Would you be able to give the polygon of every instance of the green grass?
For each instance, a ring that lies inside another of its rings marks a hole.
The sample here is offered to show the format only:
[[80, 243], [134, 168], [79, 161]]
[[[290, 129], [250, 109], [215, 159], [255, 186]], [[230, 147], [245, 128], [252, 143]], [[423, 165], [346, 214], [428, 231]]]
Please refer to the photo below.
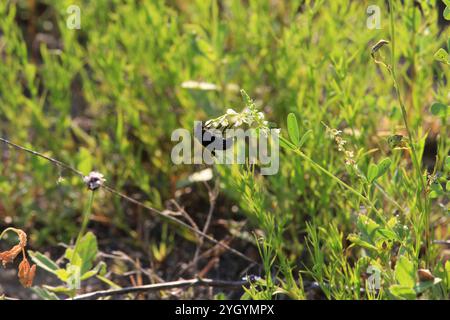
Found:
[[[432, 240], [448, 240], [449, 151], [448, 116], [450, 66], [434, 58], [440, 48], [450, 51], [449, 29], [439, 32], [435, 7], [421, 0], [423, 13], [409, 0], [403, 6], [396, 0], [390, 12], [384, 0], [368, 1], [154, 1], [109, 0], [83, 1], [44, 0], [33, 25], [29, 19], [32, 1], [1, 1], [0, 6], [0, 136], [58, 159], [87, 174], [94, 169], [104, 174], [109, 184], [162, 211], [178, 189], [176, 185], [199, 167], [172, 165], [170, 135], [175, 128], [192, 128], [194, 120], [214, 119], [230, 108], [241, 110], [248, 101], [243, 100], [239, 89], [244, 89], [269, 120], [282, 128], [283, 140], [279, 174], [262, 177], [245, 166], [214, 166], [214, 175], [219, 179], [222, 210], [213, 217], [247, 222], [239, 237], [247, 236], [262, 260], [261, 279], [246, 290], [243, 298], [270, 299], [286, 295], [294, 299], [310, 298], [309, 282], [316, 281], [327, 299], [449, 299], [450, 284], [450, 262], [445, 263], [445, 246], [434, 244]], [[33, 249], [67, 243], [78, 236], [77, 245], [85, 231], [80, 231], [82, 213], [90, 197], [81, 180], [36, 158], [8, 149], [0, 163], [0, 218], [11, 217], [10, 224], [27, 230]], [[126, 234], [132, 247], [145, 254], [145, 265], [161, 262], [177, 250], [172, 241], [192, 242], [194, 237], [178, 227], [157, 219], [157, 226], [163, 231], [146, 244], [136, 223], [143, 215], [105, 192], [97, 194], [91, 212], [103, 217], [117, 233]], [[366, 6], [375, 4], [381, 8], [381, 29], [368, 30], [366, 26]], [[67, 7], [75, 3], [81, 10], [81, 30], [66, 29]], [[381, 270], [381, 289], [375, 292], [367, 289], [368, 266]], [[198, 81], [216, 85], [210, 90], [186, 88], [186, 81]], [[420, 281], [417, 270], [428, 269], [436, 277], [433, 283]], [[382, 38], [390, 41], [376, 52], [379, 63], [372, 59], [371, 48]], [[208, 203], [201, 186], [192, 186], [199, 203]], [[404, 136], [399, 146], [389, 145], [388, 139], [396, 134]], [[42, 32], [51, 38], [47, 43], [36, 40]], [[238, 213], [230, 214], [232, 203], [237, 205]], [[300, 147], [296, 139], [306, 134]], [[430, 152], [427, 146], [435, 144], [436, 150]], [[104, 248], [108, 248], [109, 239], [103, 239]], [[337, 144], [346, 140], [343, 151]]]

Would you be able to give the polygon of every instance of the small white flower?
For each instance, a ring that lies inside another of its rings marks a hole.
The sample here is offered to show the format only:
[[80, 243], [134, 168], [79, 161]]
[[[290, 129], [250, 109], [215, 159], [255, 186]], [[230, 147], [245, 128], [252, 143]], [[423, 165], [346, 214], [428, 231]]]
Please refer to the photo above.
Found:
[[222, 119], [220, 123], [222, 127], [223, 126], [225, 127], [228, 126], [229, 123], [227, 119], [225, 118], [223, 119]]
[[242, 117], [237, 118], [234, 122], [234, 126], [236, 127], [240, 127], [238, 126], [242, 125], [243, 119], [242, 121]]
[[253, 122], [253, 118], [251, 117], [247, 117], [243, 119], [244, 122], [251, 126], [251, 125]]
[[226, 113], [229, 115], [237, 115], [237, 112], [234, 110], [230, 108], [229, 110], [228, 108]]

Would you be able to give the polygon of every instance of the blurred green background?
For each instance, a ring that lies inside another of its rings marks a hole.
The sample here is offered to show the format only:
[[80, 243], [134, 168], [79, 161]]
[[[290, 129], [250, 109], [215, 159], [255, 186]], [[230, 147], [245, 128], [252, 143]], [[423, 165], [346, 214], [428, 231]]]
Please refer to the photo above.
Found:
[[[0, 135], [65, 162], [87, 174], [94, 169], [104, 174], [108, 184], [158, 209], [165, 209], [169, 200], [175, 197], [190, 210], [201, 226], [208, 210], [208, 194], [201, 184], [180, 188], [179, 183], [201, 167], [173, 165], [170, 158], [172, 131], [177, 128], [192, 128], [194, 121], [217, 117], [230, 108], [240, 110], [245, 106], [238, 90], [245, 89], [269, 120], [284, 129], [287, 113], [296, 113], [302, 132], [312, 129], [303, 151], [320, 164], [352, 185], [359, 179], [346, 171], [344, 158], [326, 134], [324, 124], [342, 130], [349, 145], [354, 149], [363, 170], [373, 161], [391, 155], [395, 164], [381, 183], [389, 194], [403, 203], [410, 201], [411, 193], [404, 184], [392, 178], [410, 165], [400, 151], [392, 155], [385, 140], [390, 134], [403, 133], [401, 115], [389, 76], [370, 59], [370, 48], [380, 39], [389, 39], [389, 15], [385, 1], [327, 1], [297, 0], [289, 1], [223, 0], [164, 1], [112, 0], [83, 1], [53, 0], [9, 0], [0, 2]], [[36, 158], [2, 147], [0, 167], [0, 226], [20, 226], [29, 232], [32, 247], [51, 246], [61, 242], [68, 243], [77, 235], [80, 214], [87, 197], [82, 181]], [[448, 152], [447, 117], [432, 116], [428, 108], [436, 101], [449, 102], [448, 67], [435, 61], [433, 55], [438, 49], [447, 47], [448, 29], [438, 25], [438, 11], [435, 2], [420, 1], [420, 8], [410, 0], [398, 4], [396, 18], [398, 71], [410, 122], [424, 152], [424, 167], [434, 167], [440, 137], [444, 137], [444, 147], [439, 149], [442, 159]], [[253, 182], [262, 193], [261, 207], [278, 221], [286, 242], [274, 249], [283, 251], [293, 266], [309, 265], [304, 240], [307, 221], [321, 227], [336, 225], [344, 235], [354, 230], [354, 213], [359, 210], [358, 200], [291, 154], [282, 152], [280, 174], [263, 178], [255, 177]], [[174, 236], [177, 228], [173, 226], [162, 233], [160, 221], [106, 193], [96, 198], [91, 228], [97, 230], [100, 246], [121, 248], [120, 240], [142, 253], [151, 261], [156, 259], [147, 242]], [[219, 168], [213, 172], [221, 181], [219, 204], [214, 219], [231, 223], [244, 222], [238, 236], [254, 231], [267, 234], [265, 222], [253, 212], [242, 185], [242, 174], [233, 168]], [[69, 5], [77, 5], [81, 10], [81, 30], [70, 30], [66, 25]], [[436, 206], [432, 213], [436, 220], [445, 219], [438, 224], [441, 239], [448, 235], [446, 209]], [[380, 29], [368, 29], [368, 5], [380, 6]], [[394, 214], [395, 207], [379, 202], [388, 214]], [[209, 83], [210, 87], [191, 87], [189, 83]], [[182, 233], [183, 241], [190, 237]]]

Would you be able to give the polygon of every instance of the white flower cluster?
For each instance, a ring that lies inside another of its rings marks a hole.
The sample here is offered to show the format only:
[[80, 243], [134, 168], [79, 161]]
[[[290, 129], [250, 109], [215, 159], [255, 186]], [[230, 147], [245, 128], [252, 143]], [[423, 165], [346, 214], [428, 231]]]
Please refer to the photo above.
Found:
[[[253, 108], [246, 107], [243, 111], [239, 113], [232, 109], [228, 109], [225, 114], [217, 118], [208, 120], [205, 124], [206, 128], [226, 128], [239, 127], [245, 124], [251, 127], [261, 130], [262, 133], [266, 135], [270, 132], [269, 122], [265, 118], [264, 113], [257, 110]], [[279, 133], [279, 129], [277, 129]]]
[[342, 131], [340, 130], [330, 128], [326, 125], [326, 131], [328, 136], [336, 142], [339, 151], [344, 153], [345, 155], [345, 161], [346, 165], [352, 166], [356, 166], [356, 163], [354, 159], [354, 152], [345, 148], [347, 141], [345, 140], [341, 137]]

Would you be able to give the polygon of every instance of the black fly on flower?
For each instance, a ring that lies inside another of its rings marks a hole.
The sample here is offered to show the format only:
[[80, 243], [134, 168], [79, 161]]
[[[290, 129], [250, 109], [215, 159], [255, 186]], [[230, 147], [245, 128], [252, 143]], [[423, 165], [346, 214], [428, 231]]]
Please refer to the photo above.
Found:
[[[265, 119], [264, 113], [258, 110], [254, 103], [245, 92], [244, 90], [241, 90], [241, 94], [246, 102], [246, 106], [240, 113], [231, 108], [227, 109], [226, 113], [216, 118], [210, 119], [202, 124], [202, 137], [206, 137], [201, 142], [205, 148], [212, 146], [214, 141], [221, 139], [221, 143], [217, 144], [216, 149], [219, 150], [225, 150], [232, 146], [234, 141], [234, 137], [224, 137], [227, 129], [234, 129], [241, 128], [244, 126], [255, 129], [265, 135], [266, 137], [274, 126]], [[275, 128], [279, 132], [279, 128]], [[214, 151], [212, 151], [212, 152], [214, 156]]]

